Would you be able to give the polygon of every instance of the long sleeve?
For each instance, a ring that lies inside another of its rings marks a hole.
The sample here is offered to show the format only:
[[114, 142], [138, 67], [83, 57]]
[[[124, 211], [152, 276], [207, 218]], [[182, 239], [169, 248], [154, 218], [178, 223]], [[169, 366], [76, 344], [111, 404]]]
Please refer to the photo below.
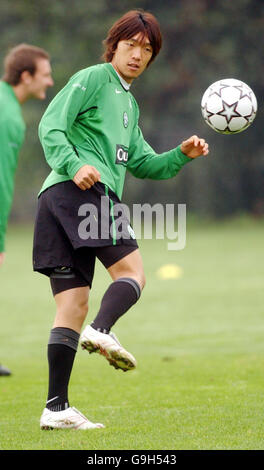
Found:
[[20, 149], [23, 139], [23, 129], [18, 128], [12, 120], [6, 118], [0, 120], [0, 140], [1, 144], [0, 153], [0, 252], [5, 251], [5, 237], [7, 228], [8, 218], [11, 208], [13, 199], [15, 171], [17, 166], [18, 153]]
[[94, 102], [94, 93], [97, 87], [96, 72], [88, 74], [81, 71], [74, 75], [62, 90], [57, 94], [48, 107], [41, 120], [39, 127], [39, 137], [48, 163], [55, 172], [61, 175], [67, 175], [72, 179], [76, 173], [83, 165], [78, 156], [70, 140], [71, 130], [79, 113], [92, 106]]
[[133, 136], [129, 150], [129, 158], [127, 168], [136, 178], [147, 178], [157, 180], [169, 179], [175, 176], [186, 163], [193, 160], [181, 152], [179, 145], [177, 148], [160, 154], [157, 154], [149, 144], [145, 141], [140, 128], [136, 126], [133, 133]]

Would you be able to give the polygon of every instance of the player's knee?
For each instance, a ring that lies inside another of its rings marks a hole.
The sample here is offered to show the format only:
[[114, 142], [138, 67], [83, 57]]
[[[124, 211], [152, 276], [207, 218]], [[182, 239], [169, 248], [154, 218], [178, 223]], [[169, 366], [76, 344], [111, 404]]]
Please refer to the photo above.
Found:
[[138, 285], [140, 289], [140, 291], [141, 293], [146, 284], [146, 280], [144, 272], [140, 273], [141, 272], [137, 272], [135, 273], [131, 273], [129, 277], [132, 279], [134, 279]]
[[61, 303], [57, 307], [57, 311], [58, 315], [62, 318], [71, 318], [75, 321], [82, 324], [86, 317], [88, 312], [88, 302], [84, 300], [80, 300], [78, 301], [62, 303]]
[[140, 271], [134, 271], [127, 275], [127, 277], [129, 277], [135, 280], [138, 284], [140, 288], [140, 290], [141, 292], [144, 288], [146, 284], [146, 278], [143, 270], [138, 270]]
[[144, 272], [142, 272], [140, 278], [139, 283], [141, 288], [141, 292], [143, 290], [146, 284], [146, 278]]
[[86, 299], [81, 299], [75, 304], [74, 308], [74, 312], [75, 316], [79, 317], [81, 319], [86, 317], [88, 313], [88, 300]]

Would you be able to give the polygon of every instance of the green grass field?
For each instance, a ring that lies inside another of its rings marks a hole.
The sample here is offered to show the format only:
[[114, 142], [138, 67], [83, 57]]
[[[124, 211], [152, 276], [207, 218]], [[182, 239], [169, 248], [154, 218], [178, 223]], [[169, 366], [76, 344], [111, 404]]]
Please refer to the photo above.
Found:
[[[54, 314], [54, 306], [48, 280], [31, 269], [32, 228], [10, 227], [8, 233], [8, 251], [5, 263], [0, 272], [1, 316], [0, 362], [11, 368], [13, 376], [0, 379], [0, 449], [122, 450], [127, 449], [159, 450], [164, 449], [263, 449], [264, 445], [264, 253], [263, 246], [264, 222], [243, 218], [229, 221], [187, 225], [187, 246], [182, 252], [168, 252], [166, 240], [139, 241], [145, 266], [147, 285], [139, 303], [119, 321], [114, 330], [122, 342], [137, 358], [138, 368], [133, 372], [116, 371], [100, 356], [79, 350], [70, 383], [70, 403], [92, 419], [104, 423], [107, 428], [88, 431], [39, 431], [39, 419], [46, 400], [47, 382], [46, 346]], [[98, 262], [90, 303], [89, 321], [96, 315], [102, 294], [111, 281]], [[155, 273], [159, 267], [170, 262], [182, 267], [183, 275], [180, 279], [160, 280]]]

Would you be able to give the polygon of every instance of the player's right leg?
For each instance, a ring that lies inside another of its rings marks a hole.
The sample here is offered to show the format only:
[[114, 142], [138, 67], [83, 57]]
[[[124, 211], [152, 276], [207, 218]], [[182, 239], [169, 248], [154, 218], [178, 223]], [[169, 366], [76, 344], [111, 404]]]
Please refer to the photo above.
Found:
[[[48, 345], [49, 384], [47, 401], [40, 420], [41, 429], [71, 428], [80, 429], [87, 429], [103, 427], [100, 423], [92, 423], [77, 410], [69, 405], [68, 394], [68, 386], [79, 340], [80, 330], [87, 313], [89, 291], [93, 275], [95, 258], [91, 255], [87, 261], [89, 278], [84, 278], [78, 271], [75, 265], [74, 255], [75, 251], [72, 245], [72, 237], [65, 232], [65, 227], [73, 228], [74, 222], [70, 217], [75, 212], [68, 209], [75, 196], [70, 192], [72, 188], [62, 183], [51, 187], [40, 196], [35, 227], [33, 258], [34, 270], [49, 276], [56, 305], [56, 317], [50, 333]], [[78, 210], [75, 215], [78, 217]]]
[[93, 423], [75, 408], [69, 406], [68, 393], [68, 387], [71, 373], [79, 341], [80, 331], [88, 311], [88, 306], [89, 286], [74, 287], [78, 282], [78, 274], [71, 270], [74, 277], [70, 277], [63, 280], [63, 275], [59, 278], [55, 277], [51, 275], [51, 284], [57, 309], [53, 327], [51, 331], [48, 346], [49, 384], [48, 395], [46, 405], [41, 417], [40, 423], [41, 429], [52, 429], [63, 428], [86, 429], [100, 428], [105, 427], [100, 423]]

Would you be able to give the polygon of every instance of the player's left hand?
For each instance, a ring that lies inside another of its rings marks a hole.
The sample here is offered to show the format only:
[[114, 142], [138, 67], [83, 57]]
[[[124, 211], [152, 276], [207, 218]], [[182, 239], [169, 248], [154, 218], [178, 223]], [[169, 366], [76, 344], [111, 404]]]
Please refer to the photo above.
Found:
[[203, 156], [207, 156], [209, 152], [209, 147], [205, 140], [198, 137], [198, 136], [194, 135], [185, 141], [183, 141], [180, 147], [182, 152], [186, 155], [191, 158], [196, 158], [203, 155]]

